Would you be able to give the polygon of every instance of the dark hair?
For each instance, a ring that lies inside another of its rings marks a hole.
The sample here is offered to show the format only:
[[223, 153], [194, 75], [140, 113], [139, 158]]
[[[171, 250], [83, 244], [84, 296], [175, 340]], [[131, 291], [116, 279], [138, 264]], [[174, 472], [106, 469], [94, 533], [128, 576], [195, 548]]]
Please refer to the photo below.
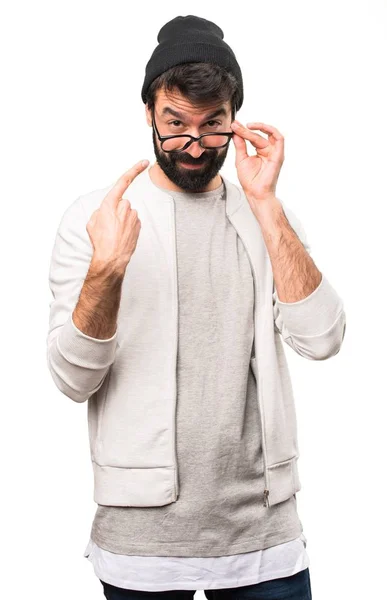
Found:
[[240, 100], [240, 93], [237, 81], [233, 74], [217, 64], [202, 62], [192, 62], [190, 63], [183, 63], [170, 68], [151, 82], [146, 95], [147, 104], [149, 109], [153, 111], [155, 103], [157, 90], [161, 89], [172, 92], [175, 88], [193, 104], [204, 105], [211, 101], [218, 102], [231, 101], [232, 121], [235, 117], [235, 106], [239, 106]]

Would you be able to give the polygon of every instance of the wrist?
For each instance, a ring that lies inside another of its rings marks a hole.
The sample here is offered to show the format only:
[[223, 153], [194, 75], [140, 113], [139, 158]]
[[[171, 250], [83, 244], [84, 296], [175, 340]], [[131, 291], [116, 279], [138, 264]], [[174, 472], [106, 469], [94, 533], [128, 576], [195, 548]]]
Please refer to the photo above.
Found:
[[257, 219], [263, 219], [266, 217], [272, 218], [274, 215], [278, 215], [282, 213], [283, 209], [281, 201], [274, 195], [268, 195], [260, 198], [249, 196], [248, 200], [253, 211]]
[[91, 260], [89, 268], [89, 273], [96, 276], [114, 277], [115, 276], [120, 278], [124, 276], [127, 264], [128, 263], [123, 263], [117, 260], [107, 259], [101, 257], [96, 254], [94, 254]]

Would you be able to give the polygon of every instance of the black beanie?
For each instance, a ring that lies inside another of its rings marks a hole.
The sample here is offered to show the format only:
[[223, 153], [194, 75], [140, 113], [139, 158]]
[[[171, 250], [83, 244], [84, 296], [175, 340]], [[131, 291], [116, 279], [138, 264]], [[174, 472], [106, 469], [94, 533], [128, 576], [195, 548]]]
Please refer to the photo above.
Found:
[[240, 105], [235, 107], [238, 112], [243, 102], [243, 85], [242, 74], [234, 53], [223, 39], [224, 35], [222, 29], [211, 21], [192, 15], [179, 16], [168, 22], [160, 30], [157, 37], [158, 45], [153, 52], [146, 66], [146, 71], [141, 93], [142, 100], [146, 104], [146, 92], [152, 81], [162, 73], [176, 65], [189, 62], [203, 62], [214, 63], [223, 67], [234, 75], [237, 79], [240, 92]]

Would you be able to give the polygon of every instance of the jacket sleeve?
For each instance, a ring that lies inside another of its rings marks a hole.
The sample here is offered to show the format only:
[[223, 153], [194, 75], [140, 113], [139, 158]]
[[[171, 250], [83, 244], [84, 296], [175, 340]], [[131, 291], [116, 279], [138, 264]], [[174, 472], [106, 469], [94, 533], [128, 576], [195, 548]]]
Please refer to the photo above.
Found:
[[[313, 360], [324, 360], [335, 355], [339, 352], [345, 335], [346, 323], [346, 317], [342, 300], [323, 272], [321, 282], [317, 288], [305, 298], [296, 302], [283, 302], [278, 299], [277, 291], [273, 279], [273, 309], [275, 329], [280, 333], [284, 341], [296, 352], [303, 357]], [[282, 203], [285, 214], [290, 224], [300, 239], [308, 253], [311, 254], [311, 248], [304, 229], [300, 221], [293, 212]]]
[[47, 362], [53, 381], [61, 392], [76, 402], [84, 402], [100, 388], [114, 359], [117, 342], [117, 331], [110, 339], [98, 339], [88, 336], [77, 328], [73, 322], [72, 315], [91, 261], [93, 250], [86, 226], [88, 220], [79, 196], [68, 208], [63, 215], [57, 231], [52, 252], [49, 270], [49, 285], [53, 298], [49, 306], [49, 328], [47, 338]]

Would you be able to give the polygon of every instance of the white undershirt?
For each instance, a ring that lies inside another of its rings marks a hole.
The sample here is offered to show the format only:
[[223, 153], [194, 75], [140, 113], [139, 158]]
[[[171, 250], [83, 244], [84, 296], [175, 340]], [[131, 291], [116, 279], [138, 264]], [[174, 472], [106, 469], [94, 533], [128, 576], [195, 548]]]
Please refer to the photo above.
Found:
[[309, 566], [309, 559], [306, 549], [306, 539], [303, 532], [298, 538], [266, 549], [233, 555], [216, 557], [153, 557], [116, 554], [100, 548], [90, 539], [83, 555], [93, 564], [95, 574], [99, 579], [117, 587], [145, 591], [190, 590], [221, 589], [255, 584], [267, 580], [293, 575]]

